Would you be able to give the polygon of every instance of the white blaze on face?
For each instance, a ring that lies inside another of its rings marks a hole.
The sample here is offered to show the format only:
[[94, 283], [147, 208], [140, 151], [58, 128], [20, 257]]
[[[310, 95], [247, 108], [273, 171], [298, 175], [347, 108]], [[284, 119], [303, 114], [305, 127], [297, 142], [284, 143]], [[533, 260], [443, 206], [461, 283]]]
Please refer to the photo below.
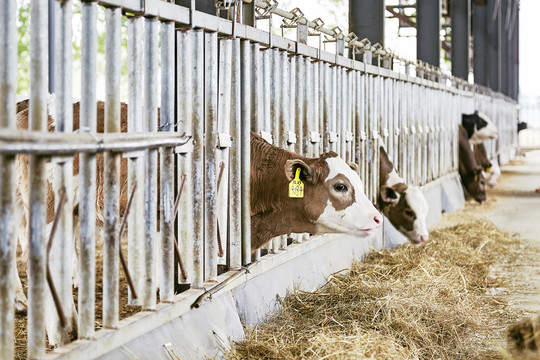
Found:
[[498, 131], [496, 127], [486, 114], [480, 112], [476, 115], [488, 124], [480, 128], [476, 128], [472, 136], [468, 141], [473, 145], [478, 145], [482, 143], [486, 140], [492, 139], [496, 139], [498, 136]]
[[409, 187], [405, 192], [405, 196], [406, 200], [410, 207], [416, 214], [416, 218], [413, 224], [413, 230], [407, 233], [409, 239], [416, 241], [420, 241], [420, 236], [424, 237], [424, 240], [427, 240], [429, 235], [426, 223], [426, 220], [428, 212], [428, 205], [426, 200], [424, 196], [418, 187]]
[[391, 187], [396, 184], [401, 183], [405, 182], [404, 181], [399, 175], [396, 170], [397, 169], [393, 169], [392, 172], [389, 173], [388, 178], [386, 184], [382, 184], [380, 185], [385, 185], [389, 187]]
[[[359, 175], [348, 166], [344, 160], [338, 157], [332, 157], [326, 159], [329, 169], [329, 173], [325, 181], [325, 185], [330, 180], [334, 179], [337, 175], [341, 174], [348, 179], [353, 189], [348, 189], [349, 192], [354, 190], [354, 200], [352, 204], [342, 210], [337, 210], [333, 205], [331, 200], [328, 200], [326, 207], [323, 212], [316, 221], [317, 227], [319, 232], [349, 233], [358, 236], [367, 236], [372, 234], [380, 225], [382, 217], [365, 195], [363, 189], [363, 185]], [[332, 186], [326, 186], [329, 192], [336, 191]], [[333, 194], [335, 198], [339, 198], [340, 194]]]

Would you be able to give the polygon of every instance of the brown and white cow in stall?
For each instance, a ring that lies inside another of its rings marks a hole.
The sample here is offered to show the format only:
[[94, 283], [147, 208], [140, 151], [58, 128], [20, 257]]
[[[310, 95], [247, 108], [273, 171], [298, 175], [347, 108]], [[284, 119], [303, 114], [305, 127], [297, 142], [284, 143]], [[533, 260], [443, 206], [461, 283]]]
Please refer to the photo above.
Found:
[[469, 141], [471, 145], [478, 145], [489, 139], [494, 139], [498, 138], [498, 131], [496, 127], [486, 114], [476, 111], [472, 114], [462, 114], [462, 122], [461, 124], [466, 131]]
[[[26, 264], [28, 259], [28, 245], [29, 193], [29, 181], [30, 177], [28, 159], [26, 155], [16, 155], [17, 187], [16, 201], [18, 214], [21, 223], [18, 230], [18, 240], [22, 249], [21, 260]], [[103, 224], [103, 201], [104, 159], [103, 154], [96, 154], [96, 215], [97, 235]], [[48, 306], [46, 310], [46, 323], [48, 339], [51, 346], [57, 346], [69, 340], [60, 330], [59, 325], [55, 319], [54, 308]], [[47, 199], [46, 234], [50, 232], [55, 210], [55, 202], [52, 185], [54, 178], [52, 164], [47, 164]], [[74, 234], [78, 237], [78, 204], [79, 192], [78, 185], [79, 163], [79, 157], [76, 153], [73, 162], [73, 198]], [[120, 164], [120, 215], [124, 213], [127, 202], [127, 160], [122, 158]], [[29, 117], [28, 100], [17, 103], [17, 128], [23, 130], [27, 130]], [[15, 304], [16, 310], [25, 312], [27, 305], [27, 301], [18, 277]], [[97, 109], [97, 133], [104, 133], [104, 113], [105, 105], [103, 101], [98, 101], [96, 105]], [[48, 131], [55, 131], [55, 117], [54, 96], [50, 96], [48, 103]], [[127, 131], [127, 104], [121, 103], [120, 109], [121, 121], [121, 132]], [[79, 118], [80, 103], [76, 101], [73, 105], [73, 130], [79, 129]], [[77, 255], [74, 247], [73, 252], [73, 268], [75, 285], [77, 280]]]
[[421, 243], [429, 239], [429, 234], [427, 229], [426, 220], [428, 212], [428, 205], [424, 196], [418, 187], [414, 186], [408, 186], [400, 176], [387, 154], [383, 146], [380, 146], [380, 188], [378, 200], [378, 207], [388, 219], [396, 229], [406, 236], [411, 241], [415, 243]]
[[501, 171], [495, 159], [495, 162], [491, 162], [488, 157], [486, 149], [483, 143], [478, 145], [474, 145], [474, 151], [475, 157], [477, 164], [481, 166], [483, 170], [486, 183], [491, 187], [495, 187], [497, 182], [497, 178], [501, 175]]
[[463, 126], [459, 125], [459, 130], [458, 134], [459, 138], [459, 172], [463, 186], [467, 193], [477, 201], [481, 203], [486, 200], [485, 180], [481, 166], [477, 164], [476, 159], [470, 144], [467, 131]]
[[[309, 233], [313, 234], [330, 233], [344, 233], [364, 237], [373, 234], [381, 225], [382, 217], [365, 195], [359, 175], [342, 159], [334, 152], [323, 153], [319, 158], [307, 158], [272, 145], [253, 132], [251, 132], [251, 225], [252, 237], [251, 241], [252, 251], [260, 248], [276, 236], [292, 233]], [[300, 171], [300, 179], [304, 185], [304, 198], [292, 198], [288, 196], [289, 183], [294, 179], [298, 168]]]

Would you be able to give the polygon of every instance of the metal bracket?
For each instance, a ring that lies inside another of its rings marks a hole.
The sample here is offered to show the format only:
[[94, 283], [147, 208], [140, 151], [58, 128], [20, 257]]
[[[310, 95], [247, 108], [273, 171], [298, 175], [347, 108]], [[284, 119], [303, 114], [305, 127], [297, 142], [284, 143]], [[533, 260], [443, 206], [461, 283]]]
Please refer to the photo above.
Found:
[[263, 131], [260, 131], [260, 136], [270, 144], [273, 144], [273, 140], [272, 135], [271, 133]]
[[217, 147], [220, 148], [228, 148], [232, 146], [232, 138], [230, 134], [226, 133], [217, 133]]
[[346, 132], [345, 137], [345, 141], [348, 142], [352, 142], [353, 140], [353, 133], [351, 132]]
[[214, 4], [217, 9], [226, 10], [230, 9], [230, 8], [235, 1], [236, 0], [214, 0]]
[[296, 144], [297, 140], [297, 136], [294, 132], [288, 131], [287, 134], [287, 142], [290, 144]]
[[328, 132], [329, 138], [329, 142], [332, 143], [336, 142], [338, 141], [338, 137], [339, 135], [335, 132], [330, 131]]
[[192, 153], [193, 151], [193, 141], [191, 138], [188, 142], [183, 145], [175, 147], [174, 151], [178, 154], [183, 154]]
[[278, 2], [275, 0], [262, 0], [263, 3], [266, 4], [266, 8], [257, 7], [256, 5], [255, 10], [255, 11], [257, 15], [256, 18], [258, 20], [268, 19], [276, 8], [278, 7]]
[[373, 130], [372, 133], [372, 137], [374, 140], [379, 139], [380, 135], [379, 137], [379, 132], [377, 130]]
[[317, 18], [312, 21], [311, 21], [315, 26], [314, 31], [309, 33], [308, 35], [311, 36], [319, 36], [320, 34], [320, 30], [323, 29], [323, 28], [325, 24], [323, 20], [319, 17], [320, 18]]
[[315, 143], [319, 143], [321, 139], [321, 135], [317, 132], [313, 131], [310, 131], [310, 142]]
[[397, 136], [399, 136], [401, 132], [401, 129], [399, 127], [395, 127], [394, 131], [394, 135]]
[[382, 136], [384, 137], [388, 137], [389, 135], [389, 130], [387, 128], [383, 128], [385, 129], [382, 129]]
[[416, 134], [416, 130], [417, 131], [415, 126], [413, 124], [410, 128], [410, 132], [412, 135]]
[[362, 141], [366, 141], [367, 139], [367, 133], [364, 131], [360, 131], [360, 140]]

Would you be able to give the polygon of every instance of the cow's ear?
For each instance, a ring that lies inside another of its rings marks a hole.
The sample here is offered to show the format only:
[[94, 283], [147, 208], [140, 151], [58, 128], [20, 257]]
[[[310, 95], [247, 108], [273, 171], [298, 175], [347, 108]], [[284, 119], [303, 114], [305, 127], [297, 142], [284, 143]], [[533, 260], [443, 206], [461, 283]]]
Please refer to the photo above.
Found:
[[359, 173], [359, 168], [357, 164], [353, 162], [348, 162], [348, 164], [351, 169], [357, 173]]
[[400, 194], [392, 188], [386, 185], [382, 185], [380, 189], [380, 195], [383, 202], [388, 203], [395, 203], [399, 202]]
[[311, 167], [303, 161], [298, 159], [287, 160], [284, 168], [286, 177], [287, 177], [288, 181], [292, 181], [295, 177], [296, 171], [299, 167], [301, 169], [300, 176], [300, 180], [309, 182], [314, 183], [317, 181], [315, 173]]

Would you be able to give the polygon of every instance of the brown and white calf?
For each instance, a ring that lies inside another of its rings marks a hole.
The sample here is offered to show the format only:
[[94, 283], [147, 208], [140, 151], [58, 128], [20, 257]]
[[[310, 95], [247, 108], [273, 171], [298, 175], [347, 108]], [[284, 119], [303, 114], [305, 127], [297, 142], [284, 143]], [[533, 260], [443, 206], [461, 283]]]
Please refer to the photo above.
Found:
[[[319, 158], [307, 158], [272, 145], [251, 131], [251, 173], [250, 177], [251, 195], [251, 242], [252, 252], [260, 248], [276, 236], [292, 233], [308, 233], [312, 234], [333, 233], [344, 233], [364, 237], [373, 234], [381, 225], [382, 217], [365, 195], [359, 175], [342, 159], [334, 152], [323, 153]], [[289, 183], [294, 179], [297, 169], [300, 169], [300, 179], [304, 185], [304, 196], [300, 198], [292, 198], [288, 196]]]
[[379, 208], [397, 230], [403, 234], [412, 242], [417, 243], [421, 243], [429, 239], [429, 234], [427, 229], [426, 220], [428, 212], [428, 205], [424, 196], [418, 187], [414, 186], [408, 186], [400, 176], [387, 154], [383, 146], [380, 146], [380, 188], [378, 200], [378, 204]]
[[481, 166], [477, 162], [469, 141], [469, 137], [466, 129], [463, 126], [459, 125], [459, 130], [458, 134], [459, 138], [459, 172], [462, 184], [467, 193], [477, 201], [481, 203], [486, 200], [485, 180]]
[[495, 187], [497, 183], [497, 178], [500, 176], [501, 172], [500, 168], [497, 163], [497, 159], [493, 162], [489, 160], [486, 149], [483, 143], [478, 145], [474, 145], [474, 151], [475, 157], [477, 164], [481, 166], [483, 170], [486, 183], [491, 187]]

